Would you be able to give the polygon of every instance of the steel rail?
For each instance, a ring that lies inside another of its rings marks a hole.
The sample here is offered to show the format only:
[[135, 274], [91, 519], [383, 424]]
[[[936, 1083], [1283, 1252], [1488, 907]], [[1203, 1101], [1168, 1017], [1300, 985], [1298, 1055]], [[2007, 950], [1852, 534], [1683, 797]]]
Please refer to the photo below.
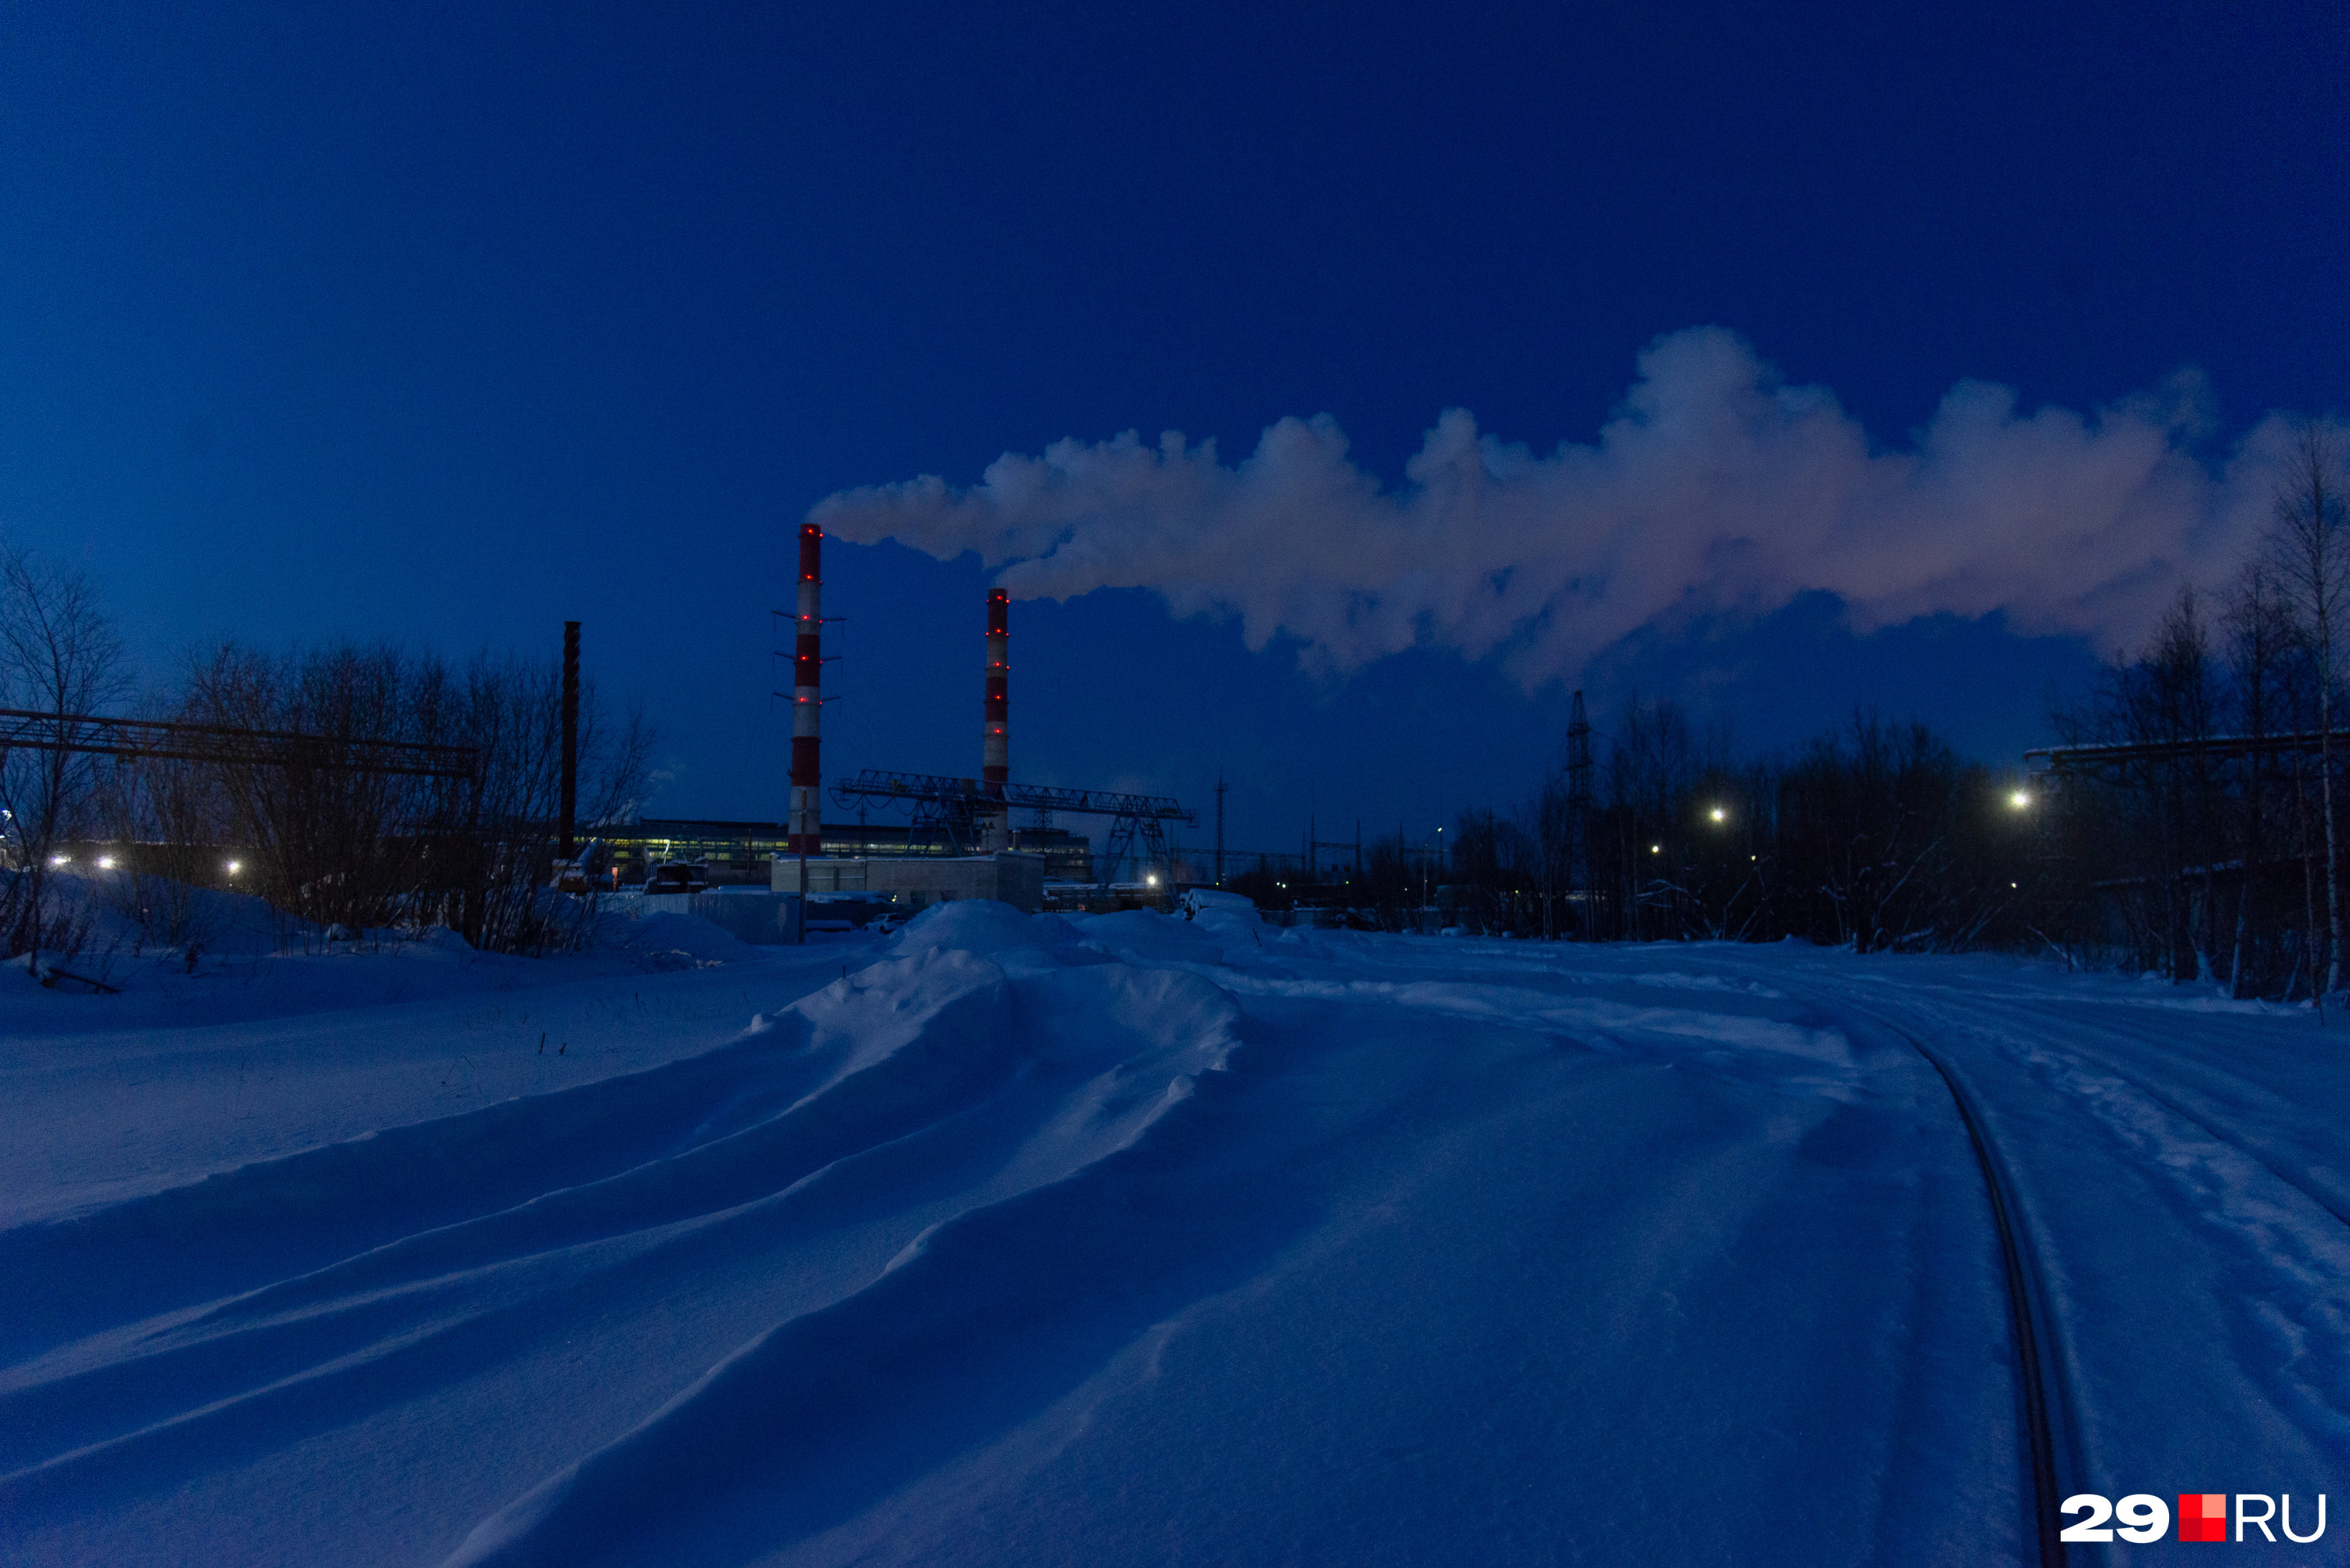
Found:
[[2055, 1446], [2032, 1291], [2024, 1267], [2018, 1230], [1988, 1137], [1968, 1096], [1947, 1064], [1916, 1034], [1876, 1012], [1860, 1010], [1880, 1026], [1905, 1040], [1939, 1075], [1966, 1130], [1983, 1181], [2001, 1251], [2010, 1311], [2033, 1490], [2033, 1525], [2042, 1568], [2064, 1568], [2068, 1557], [2062, 1539], [2062, 1503], [2065, 1495], [2057, 1475]]

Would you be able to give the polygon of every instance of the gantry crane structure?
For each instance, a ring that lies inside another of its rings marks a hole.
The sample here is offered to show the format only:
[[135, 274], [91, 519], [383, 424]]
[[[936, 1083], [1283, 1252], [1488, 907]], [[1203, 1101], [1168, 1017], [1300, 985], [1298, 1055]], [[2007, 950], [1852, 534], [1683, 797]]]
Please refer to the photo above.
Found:
[[1097, 883], [1107, 888], [1118, 867], [1139, 851], [1148, 861], [1165, 865], [1171, 855], [1166, 833], [1170, 825], [1196, 825], [1196, 815], [1172, 797], [1112, 791], [993, 782], [868, 768], [853, 777], [836, 781], [831, 790], [836, 802], [845, 808], [881, 805], [907, 806], [910, 812], [907, 847], [935, 843], [942, 854], [963, 855], [979, 851], [983, 824], [997, 820], [1009, 809], [1030, 809], [1047, 814], [1111, 817], [1108, 837], [1097, 865]]

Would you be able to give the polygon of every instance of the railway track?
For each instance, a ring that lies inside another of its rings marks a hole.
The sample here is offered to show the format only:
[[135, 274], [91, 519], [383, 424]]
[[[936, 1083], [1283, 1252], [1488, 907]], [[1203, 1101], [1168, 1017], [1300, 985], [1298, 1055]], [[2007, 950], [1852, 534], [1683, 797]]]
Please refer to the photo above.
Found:
[[2051, 1408], [2063, 1409], [2051, 1391], [2052, 1381], [2061, 1393], [2063, 1378], [2054, 1361], [2055, 1342], [2027, 1262], [2026, 1245], [1999, 1158], [1967, 1090], [1941, 1055], [1913, 1032], [1875, 1012], [1866, 1012], [1868, 1021], [1902, 1040], [1933, 1068], [1944, 1085], [1966, 1131], [1984, 1184], [2001, 1253], [2016, 1358], [2019, 1401], [2026, 1442], [2032, 1507], [2026, 1536], [2035, 1542], [2040, 1568], [2064, 1568], [2069, 1557], [2062, 1539], [2062, 1502], [2069, 1493], [2059, 1476], [2057, 1440]]

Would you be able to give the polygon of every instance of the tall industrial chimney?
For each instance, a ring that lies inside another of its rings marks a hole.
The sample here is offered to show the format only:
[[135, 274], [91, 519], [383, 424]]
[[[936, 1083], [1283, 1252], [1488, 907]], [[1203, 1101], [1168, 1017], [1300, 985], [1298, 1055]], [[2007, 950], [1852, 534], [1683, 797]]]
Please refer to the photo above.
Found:
[[820, 806], [821, 624], [820, 528], [811, 523], [801, 527], [794, 663], [793, 731], [790, 774], [790, 805], [786, 824], [786, 853], [805, 856], [822, 853]]
[[[983, 794], [1001, 803], [1008, 778], [1008, 593], [999, 587], [989, 591], [984, 694], [984, 722], [982, 779]], [[1006, 808], [999, 804], [990, 810], [982, 846], [992, 850], [1008, 847]]]

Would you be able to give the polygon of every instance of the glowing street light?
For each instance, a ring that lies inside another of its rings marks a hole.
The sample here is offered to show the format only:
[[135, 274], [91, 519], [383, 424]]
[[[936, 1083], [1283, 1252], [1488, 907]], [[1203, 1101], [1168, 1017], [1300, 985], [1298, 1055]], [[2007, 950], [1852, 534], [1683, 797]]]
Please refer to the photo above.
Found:
[[233, 860], [226, 863], [226, 870], [228, 874], [234, 876], [241, 870], [241, 862]]
[[2027, 790], [2017, 789], [2009, 795], [2009, 803], [2012, 808], [2018, 810], [2027, 809], [2033, 803], [2033, 797]]
[[1726, 823], [1728, 814], [1724, 807], [1717, 805], [1710, 809], [1709, 815], [1711, 821], [1717, 824]]
[[1652, 844], [1651, 850], [1652, 854], [1661, 854], [1661, 843], [1658, 844]]
[[102, 857], [98, 860], [98, 865], [100, 869], [112, 869], [116, 863], [112, 857]]

